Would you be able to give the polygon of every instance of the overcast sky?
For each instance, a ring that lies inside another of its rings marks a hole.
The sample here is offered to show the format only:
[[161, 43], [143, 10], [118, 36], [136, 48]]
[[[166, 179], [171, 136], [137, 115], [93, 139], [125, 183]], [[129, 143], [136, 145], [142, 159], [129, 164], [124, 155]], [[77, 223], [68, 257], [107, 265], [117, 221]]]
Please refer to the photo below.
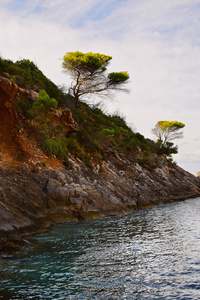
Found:
[[115, 94], [115, 101], [104, 101], [105, 109], [109, 112], [120, 111], [126, 118], [127, 123], [146, 137], [154, 139], [151, 130], [158, 120], [177, 120], [186, 124], [184, 130], [184, 138], [173, 142], [179, 146], [179, 155], [173, 155], [179, 166], [192, 173], [200, 172], [200, 124], [199, 120], [200, 104], [200, 0], [83, 0], [33, 0], [0, 0], [0, 55], [4, 58], [15, 61], [24, 58], [33, 60], [46, 76], [59, 85], [64, 84], [69, 87], [70, 81], [68, 76], [62, 72], [62, 58], [65, 53], [70, 51], [95, 52], [104, 53], [113, 57], [108, 71], [128, 71], [130, 75], [129, 94]]

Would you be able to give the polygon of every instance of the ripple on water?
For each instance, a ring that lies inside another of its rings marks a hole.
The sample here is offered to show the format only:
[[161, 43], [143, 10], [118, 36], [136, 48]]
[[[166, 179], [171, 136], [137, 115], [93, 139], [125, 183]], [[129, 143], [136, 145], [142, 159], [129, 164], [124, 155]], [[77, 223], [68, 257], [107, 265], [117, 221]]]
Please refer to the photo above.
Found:
[[105, 218], [93, 221], [86, 221], [55, 226], [50, 232], [43, 233], [35, 237], [38, 241], [35, 247], [24, 253], [10, 259], [1, 259], [0, 264], [0, 299], [149, 299], [199, 299], [200, 291], [200, 283], [198, 279], [200, 271], [200, 223], [199, 219], [200, 207], [200, 198], [169, 204], [133, 212], [123, 216]]

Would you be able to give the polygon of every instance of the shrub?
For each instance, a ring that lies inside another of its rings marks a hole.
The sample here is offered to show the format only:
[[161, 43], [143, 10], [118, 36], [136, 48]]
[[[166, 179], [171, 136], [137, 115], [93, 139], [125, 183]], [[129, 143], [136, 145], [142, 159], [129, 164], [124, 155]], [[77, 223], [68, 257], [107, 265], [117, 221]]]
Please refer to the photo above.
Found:
[[141, 142], [144, 143], [146, 143], [146, 140], [144, 136], [137, 132], [138, 133], [135, 133], [136, 138]]
[[102, 130], [101, 133], [102, 134], [106, 135], [108, 137], [114, 137], [115, 131], [113, 128], [109, 129], [110, 128], [106, 128]]
[[42, 142], [41, 145], [42, 150], [50, 157], [51, 157], [54, 155], [60, 160], [68, 160], [68, 151], [67, 147], [66, 138], [63, 137], [55, 140], [51, 139], [47, 139]]
[[9, 74], [15, 83], [24, 88], [29, 88], [34, 89], [34, 90], [39, 92], [39, 90], [43, 89], [47, 91], [47, 92], [51, 98], [56, 98], [59, 103], [59, 104], [63, 106], [65, 95], [54, 83], [45, 76], [33, 62], [27, 59], [19, 60], [15, 62], [15, 63], [9, 60], [6, 60], [0, 57], [0, 72], [7, 73]]
[[174, 146], [174, 143], [168, 142], [167, 141], [165, 145], [163, 144], [162, 144], [158, 141], [155, 145], [156, 152], [158, 155], [162, 155], [169, 156], [169, 157], [173, 154], [177, 154], [178, 152], [178, 146]]
[[6, 60], [0, 57], [0, 71], [3, 72], [7, 72], [7, 70], [8, 66], [13, 65], [15, 64], [11, 61], [10, 60]]
[[26, 118], [30, 118], [29, 110], [31, 109], [31, 105], [29, 101], [26, 99], [24, 99], [16, 98], [14, 102], [14, 104], [17, 110], [18, 111]]
[[20, 86], [23, 86], [25, 82], [25, 81], [24, 77], [23, 77], [19, 75], [12, 75], [11, 77], [14, 82], [15, 83]]
[[33, 104], [33, 110], [34, 110], [38, 112], [44, 111], [43, 112], [47, 111], [51, 109], [56, 109], [58, 105], [58, 102], [54, 99], [53, 98], [51, 99], [45, 90], [41, 90], [39, 93], [39, 95], [35, 102]]
[[110, 116], [106, 117], [118, 127], [121, 127], [125, 129], [129, 129], [130, 131], [130, 129], [127, 125], [125, 119], [125, 117], [120, 115], [120, 114], [118, 111], [116, 112], [112, 115], [108, 115]]
[[150, 165], [152, 162], [150, 158], [148, 157], [144, 157], [140, 159], [139, 158], [138, 163], [141, 165]]

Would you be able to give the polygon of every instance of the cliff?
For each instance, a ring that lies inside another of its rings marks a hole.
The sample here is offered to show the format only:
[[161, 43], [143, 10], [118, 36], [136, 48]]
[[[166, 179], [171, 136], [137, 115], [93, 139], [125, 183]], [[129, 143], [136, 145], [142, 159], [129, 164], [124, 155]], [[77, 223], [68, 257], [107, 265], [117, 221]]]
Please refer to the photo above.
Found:
[[157, 168], [153, 170], [148, 170], [137, 164], [133, 164], [127, 159], [123, 160], [119, 160], [114, 157], [110, 157], [109, 161], [103, 163], [101, 172], [92, 169], [74, 158], [70, 159], [72, 167], [69, 171], [61, 167], [57, 169], [49, 167], [37, 166], [33, 168], [26, 166], [19, 167], [15, 170], [5, 169], [0, 169], [0, 225], [1, 247], [2, 252], [8, 250], [13, 247], [13, 240], [15, 245], [19, 235], [38, 232], [47, 228], [52, 224], [71, 221], [75, 221], [113, 215], [122, 214], [129, 211], [163, 203], [173, 202], [199, 196], [200, 192], [200, 180], [183, 170], [178, 166], [168, 167], [163, 163], [163, 167]]
[[[52, 224], [71, 221], [75, 221], [125, 213], [135, 209], [139, 209], [154, 205], [182, 200], [200, 196], [200, 180], [196, 177], [170, 162], [164, 157], [154, 155], [154, 160], [157, 159], [157, 164], [141, 165], [141, 149], [136, 153], [129, 149], [122, 153], [116, 151], [117, 148], [111, 148], [110, 144], [105, 148], [100, 160], [92, 149], [89, 163], [72, 151], [68, 155], [68, 166], [66, 167], [62, 160], [58, 160], [55, 156], [48, 157], [39, 146], [40, 136], [34, 129], [32, 122], [26, 119], [16, 109], [14, 102], [16, 98], [22, 99], [26, 98], [33, 103], [39, 94], [35, 91], [21, 88], [5, 76], [0, 76], [0, 141], [1, 145], [0, 176], [0, 247], [1, 253], [20, 247], [26, 242], [21, 238], [27, 234], [38, 232], [47, 228]], [[64, 129], [61, 134], [66, 137], [77, 132], [78, 127], [69, 108], [60, 108], [52, 112], [51, 119], [52, 126], [62, 125]], [[98, 151], [99, 155], [101, 149], [99, 145]], [[83, 151], [80, 147], [75, 150]], [[73, 140], [69, 140], [71, 145]]]
[[[15, 101], [17, 99], [21, 100], [25, 99], [33, 103], [38, 96], [38, 93], [33, 90], [24, 89], [20, 87], [4, 75], [0, 74], [0, 141], [1, 145], [0, 156], [0, 165], [4, 166], [16, 166], [21, 164], [20, 158], [29, 163], [43, 160], [42, 161], [49, 163], [51, 160], [41, 151], [32, 122], [28, 120], [26, 120], [22, 114], [17, 112]], [[72, 117], [71, 111], [67, 108], [62, 109], [53, 110], [52, 123], [55, 126], [59, 125], [64, 126], [66, 132], [77, 132], [77, 126]], [[53, 162], [57, 165], [56, 161]]]

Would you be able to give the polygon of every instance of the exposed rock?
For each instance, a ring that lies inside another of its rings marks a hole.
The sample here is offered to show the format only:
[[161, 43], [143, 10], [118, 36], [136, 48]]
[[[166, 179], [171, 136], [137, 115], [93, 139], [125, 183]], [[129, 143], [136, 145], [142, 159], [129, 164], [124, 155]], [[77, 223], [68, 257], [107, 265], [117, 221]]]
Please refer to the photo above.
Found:
[[[137, 164], [132, 164], [129, 160], [124, 160], [124, 164], [123, 177], [119, 169], [115, 165], [111, 158], [108, 162], [103, 164], [101, 175], [83, 165], [80, 165], [79, 174], [75, 173], [73, 169], [69, 170], [64, 169], [56, 170], [49, 168], [40, 168], [39, 172], [27, 169], [13, 172], [4, 170], [0, 170], [0, 227], [1, 246], [2, 252], [10, 234], [16, 233], [20, 234], [24, 232], [36, 232], [46, 228], [53, 223], [65, 222], [111, 215], [118, 215], [139, 208], [196, 197], [200, 195], [200, 180], [176, 165], [171, 165], [171, 168], [164, 165], [160, 168], [149, 170], [142, 168]], [[72, 163], [77, 164], [76, 160], [71, 159]]]
[[196, 173], [195, 172], [194, 176], [199, 177], [200, 177], [200, 171]]
[[37, 99], [38, 95], [39, 95], [38, 92], [34, 91], [35, 90], [30, 90], [24, 89], [20, 87], [18, 89], [17, 95], [15, 95], [21, 99], [27, 99], [33, 102]]
[[15, 97], [17, 93], [19, 88], [18, 87], [16, 84], [7, 78], [3, 76], [0, 76], [0, 86], [1, 90], [5, 93], [7, 97], [5, 98], [9, 98], [10, 102], [12, 102]]
[[67, 108], [63, 109], [60, 108], [54, 111], [54, 115], [52, 119], [51, 120], [53, 124], [58, 124], [58, 123], [62, 125], [64, 129], [64, 132], [71, 132], [69, 133], [76, 132], [78, 129], [78, 125], [75, 123], [71, 113], [70, 109]]
[[18, 97], [22, 99], [27, 99], [32, 101], [33, 102], [37, 99], [38, 95], [38, 93], [33, 90], [24, 89], [18, 86], [11, 80], [5, 76], [0, 75], [0, 87], [5, 93], [7, 95], [11, 102], [16, 98], [14, 97]]

